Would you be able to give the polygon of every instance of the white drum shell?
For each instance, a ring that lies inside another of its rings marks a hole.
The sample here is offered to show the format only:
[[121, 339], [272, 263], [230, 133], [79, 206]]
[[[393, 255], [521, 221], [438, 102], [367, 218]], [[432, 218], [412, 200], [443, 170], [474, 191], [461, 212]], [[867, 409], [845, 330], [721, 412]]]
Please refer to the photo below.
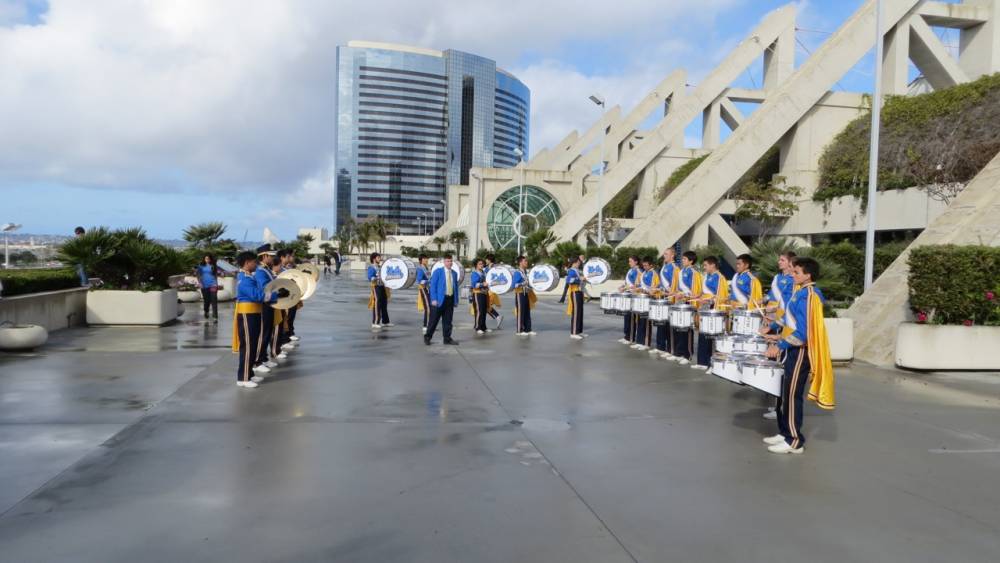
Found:
[[[537, 292], [548, 292], [556, 289], [560, 280], [560, 275], [558, 269], [553, 266], [546, 264], [540, 264], [533, 267], [528, 273], [528, 281], [532, 288]], [[602, 308], [603, 306], [603, 298], [602, 300]]]
[[727, 354], [730, 354], [736, 351], [736, 341], [740, 338], [732, 335], [725, 336], [714, 339], [714, 347], [716, 352]]
[[765, 339], [757, 337], [741, 337], [734, 339], [733, 352], [740, 353], [758, 355], [763, 355], [766, 351], [768, 347], [768, 343]]
[[[461, 285], [465, 278], [465, 270], [463, 266], [457, 261], [453, 261], [452, 270], [458, 274], [458, 283]], [[438, 261], [432, 266], [431, 273], [443, 267], [443, 261]]]
[[605, 260], [601, 258], [591, 258], [583, 264], [583, 275], [586, 279], [587, 283], [594, 285], [603, 283], [609, 279], [611, 274], [611, 268], [609, 263]]
[[760, 390], [773, 396], [781, 396], [781, 386], [784, 370], [781, 363], [765, 360], [746, 360], [741, 365], [741, 381], [745, 384]]
[[758, 333], [763, 323], [763, 316], [759, 313], [740, 310], [737, 310], [732, 312], [732, 333], [744, 336], [752, 336]]
[[613, 310], [614, 299], [613, 298], [613, 294], [605, 292], [601, 294], [600, 298], [601, 308], [606, 311]]
[[648, 314], [650, 309], [651, 298], [647, 295], [638, 294], [632, 296], [630, 310], [635, 313], [643, 315]]
[[513, 286], [513, 270], [507, 266], [503, 265], [495, 265], [486, 273], [487, 283], [491, 292], [498, 294], [505, 294], [512, 290]]
[[649, 316], [649, 320], [656, 322], [669, 322], [669, 316], [670, 304], [668, 300], [659, 299], [650, 301]]
[[686, 330], [691, 328], [693, 324], [695, 309], [689, 305], [682, 304], [680, 305], [673, 305], [670, 309], [670, 323], [673, 328], [679, 330]]
[[619, 307], [615, 309], [619, 312], [623, 314], [631, 312], [631, 302], [634, 295], [628, 294], [623, 293], [618, 295], [618, 299]]
[[393, 290], [409, 289], [415, 281], [417, 268], [416, 264], [409, 259], [401, 258], [389, 258], [381, 265], [379, 275], [386, 287]]
[[741, 372], [741, 357], [734, 355], [715, 354], [712, 359], [712, 373], [731, 382], [739, 384], [742, 383]]
[[699, 312], [699, 332], [708, 336], [714, 336], [724, 334], [726, 321], [726, 315], [723, 311], [713, 310]]

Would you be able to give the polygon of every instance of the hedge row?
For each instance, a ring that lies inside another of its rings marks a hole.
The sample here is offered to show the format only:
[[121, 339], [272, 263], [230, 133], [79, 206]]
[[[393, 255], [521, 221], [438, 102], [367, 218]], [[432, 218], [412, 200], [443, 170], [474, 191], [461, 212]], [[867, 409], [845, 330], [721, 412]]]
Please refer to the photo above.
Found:
[[2, 296], [7, 297], [80, 287], [80, 281], [75, 271], [71, 269], [28, 269], [26, 270], [8, 270], [0, 271], [0, 280], [3, 286]]
[[1000, 248], [981, 246], [965, 246], [944, 245], [918, 247], [910, 253], [908, 262], [910, 267], [909, 282], [910, 304], [918, 321], [936, 324], [1000, 325]]

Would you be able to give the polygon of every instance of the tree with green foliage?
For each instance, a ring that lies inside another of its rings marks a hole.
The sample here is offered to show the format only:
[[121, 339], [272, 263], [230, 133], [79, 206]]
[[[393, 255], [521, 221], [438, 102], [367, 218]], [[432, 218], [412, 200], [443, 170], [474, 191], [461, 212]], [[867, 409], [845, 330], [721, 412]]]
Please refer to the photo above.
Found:
[[448, 240], [455, 246], [457, 256], [464, 256], [463, 251], [463, 246], [467, 245], [469, 239], [467, 234], [462, 230], [456, 230], [449, 234]]
[[100, 278], [107, 289], [156, 290], [166, 289], [169, 277], [187, 271], [189, 267], [188, 257], [174, 249], [151, 240], [143, 229], [137, 227], [112, 231], [105, 227], [97, 227], [89, 230], [83, 235], [69, 240], [59, 247], [58, 259], [65, 264], [82, 264], [89, 276]]
[[223, 222], [208, 222], [190, 226], [184, 230], [183, 235], [184, 240], [188, 242], [190, 248], [207, 249], [214, 247], [217, 241], [225, 234], [227, 227]]
[[707, 154], [702, 156], [689, 160], [676, 169], [668, 178], [666, 182], [658, 188], [655, 195], [657, 203], [662, 203], [671, 192], [677, 187], [702, 163], [711, 155]]
[[757, 180], [753, 180], [744, 184], [730, 197], [737, 201], [737, 208], [734, 216], [738, 221], [751, 220], [758, 224], [758, 239], [764, 239], [777, 224], [793, 215], [799, 208], [799, 198], [803, 192], [801, 188], [794, 186], [787, 186], [783, 177], [776, 176], [774, 180], [768, 183], [763, 183]]
[[442, 247], [449, 242], [445, 237], [441, 236], [436, 236], [432, 238], [431, 243], [435, 245], [437, 249], [437, 255], [440, 256], [442, 255]]
[[524, 248], [527, 256], [532, 263], [546, 260], [550, 255], [549, 248], [557, 242], [557, 238], [548, 228], [536, 231], [524, 239]]

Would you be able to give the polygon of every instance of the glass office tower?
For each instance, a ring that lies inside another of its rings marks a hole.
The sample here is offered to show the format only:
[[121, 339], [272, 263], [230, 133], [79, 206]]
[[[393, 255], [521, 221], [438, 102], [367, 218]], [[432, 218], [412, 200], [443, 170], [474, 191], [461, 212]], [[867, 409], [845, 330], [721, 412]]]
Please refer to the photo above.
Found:
[[436, 230], [444, 220], [447, 184], [468, 184], [470, 167], [514, 167], [520, 160], [514, 153], [515, 147], [528, 154], [530, 91], [516, 77], [497, 67], [494, 61], [454, 50], [442, 51], [379, 43], [353, 41], [337, 50], [336, 134], [335, 221], [337, 228], [349, 218], [360, 220], [377, 215], [398, 225], [402, 234], [416, 234]]

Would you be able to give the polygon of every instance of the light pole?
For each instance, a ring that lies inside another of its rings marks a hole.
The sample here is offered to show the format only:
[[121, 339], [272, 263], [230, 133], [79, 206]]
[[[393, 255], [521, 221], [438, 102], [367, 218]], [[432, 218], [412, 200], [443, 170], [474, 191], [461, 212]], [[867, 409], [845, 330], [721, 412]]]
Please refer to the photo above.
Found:
[[483, 180], [477, 171], [471, 171], [470, 176], [476, 180], [477, 184], [475, 193], [476, 197], [472, 200], [475, 207], [474, 223], [473, 227], [472, 256], [478, 256], [480, 236], [480, 212], [482, 205], [482, 190]]
[[433, 206], [427, 206], [431, 213], [431, 222], [429, 230], [428, 228], [430, 234], [433, 234], [435, 232], [437, 227], [436, 222], [436, 208]]
[[876, 0], [876, 7], [875, 84], [872, 105], [868, 197], [867, 208], [868, 218], [866, 236], [865, 267], [864, 289], [867, 290], [873, 282], [877, 187], [880, 123], [880, 118], [882, 102], [882, 63], [883, 45], [882, 22], [882, 0]]
[[519, 190], [518, 216], [514, 224], [517, 237], [517, 253], [519, 257], [522, 253], [522, 240], [521, 223], [524, 212], [525, 186], [525, 174], [526, 164], [524, 158], [524, 151], [519, 147], [515, 147], [513, 151], [515, 155], [519, 157], [521, 168], [521, 180]]
[[602, 125], [600, 149], [600, 175], [597, 188], [598, 224], [597, 228], [598, 246], [603, 246], [603, 204], [602, 197], [603, 179], [606, 171], [605, 150], [605, 140], [607, 135], [606, 128], [603, 123], [607, 113], [607, 109], [606, 100], [599, 94], [589, 96], [590, 100], [601, 108], [602, 112], [601, 119]]
[[4, 234], [5, 241], [4, 250], [5, 250], [4, 255], [5, 256], [4, 263], [4, 268], [8, 270], [10, 266], [9, 261], [9, 233], [15, 231], [23, 225], [11, 223], [7, 223], [2, 226], [2, 230]]
[[425, 220], [426, 214], [421, 214], [418, 219], [418, 223], [419, 231], [421, 236], [425, 236]]

